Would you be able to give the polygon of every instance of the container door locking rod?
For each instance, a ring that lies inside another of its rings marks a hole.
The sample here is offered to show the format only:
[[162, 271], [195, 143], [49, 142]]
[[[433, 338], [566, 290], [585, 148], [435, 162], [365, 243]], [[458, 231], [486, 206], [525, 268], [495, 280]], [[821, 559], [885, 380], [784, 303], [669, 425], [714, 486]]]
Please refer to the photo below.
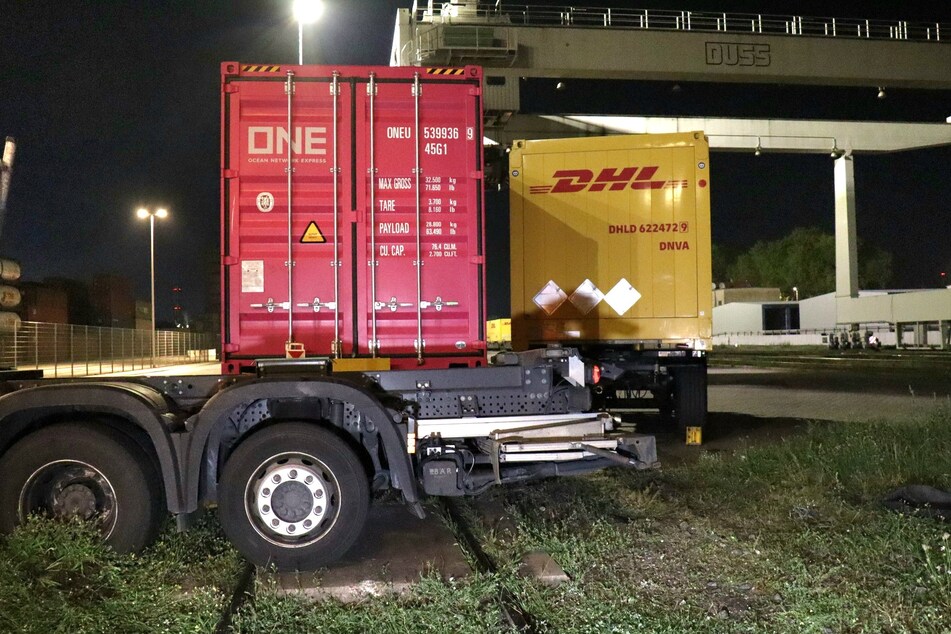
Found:
[[371, 72], [369, 76], [369, 82], [367, 86], [369, 113], [369, 163], [368, 172], [370, 195], [370, 258], [369, 262], [371, 287], [370, 292], [371, 326], [372, 332], [370, 340], [370, 347], [371, 357], [376, 357], [379, 346], [377, 335], [377, 310], [376, 306], [377, 292], [377, 265], [378, 267], [375, 236], [376, 232], [375, 213], [376, 206], [375, 193], [376, 184], [375, 179], [376, 175], [375, 156], [375, 114], [376, 74]]
[[293, 330], [293, 268], [294, 264], [292, 250], [292, 181], [293, 167], [292, 163], [293, 153], [292, 103], [292, 99], [295, 87], [293, 80], [294, 72], [289, 70], [287, 74], [286, 90], [287, 96], [287, 165], [286, 169], [287, 175], [287, 268], [288, 298], [288, 332], [286, 350], [289, 350], [294, 341]]
[[339, 85], [339, 71], [333, 71], [333, 78], [331, 86], [333, 106], [332, 114], [333, 120], [332, 128], [333, 142], [332, 172], [333, 186], [333, 254], [334, 310], [334, 339], [331, 347], [334, 358], [340, 358], [342, 353], [339, 326], [340, 319], [339, 280], [341, 264], [339, 257], [339, 218], [338, 182], [340, 170], [338, 163], [338, 107]]
[[423, 354], [424, 342], [422, 336], [422, 290], [421, 285], [423, 258], [421, 247], [421, 175], [422, 171], [420, 163], [420, 100], [421, 92], [420, 75], [417, 71], [414, 75], [413, 94], [414, 99], [415, 119], [414, 137], [415, 143], [415, 169], [414, 167], [416, 190], [415, 194], [416, 202], [416, 282], [417, 292], [416, 296], [417, 316], [417, 361], [418, 365], [423, 365]]

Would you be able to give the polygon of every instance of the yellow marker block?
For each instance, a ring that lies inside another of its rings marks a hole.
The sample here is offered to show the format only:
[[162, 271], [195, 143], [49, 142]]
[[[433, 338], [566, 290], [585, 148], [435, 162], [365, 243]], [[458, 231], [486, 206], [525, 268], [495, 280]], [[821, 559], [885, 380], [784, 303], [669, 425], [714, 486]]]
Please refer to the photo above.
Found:
[[688, 426], [686, 429], [686, 445], [702, 445], [702, 427], [694, 426]]

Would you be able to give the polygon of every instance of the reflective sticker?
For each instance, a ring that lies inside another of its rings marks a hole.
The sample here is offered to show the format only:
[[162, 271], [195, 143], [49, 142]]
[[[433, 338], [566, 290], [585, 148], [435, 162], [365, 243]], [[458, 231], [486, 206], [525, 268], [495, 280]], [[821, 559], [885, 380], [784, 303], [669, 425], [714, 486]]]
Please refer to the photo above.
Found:
[[534, 303], [549, 315], [553, 314], [567, 299], [567, 295], [555, 282], [550, 280], [533, 298]]
[[245, 260], [241, 262], [241, 269], [242, 273], [241, 286], [242, 292], [264, 292], [264, 260]]
[[257, 208], [260, 212], [269, 213], [274, 207], [275, 201], [273, 194], [269, 192], [262, 192], [257, 195], [256, 202]]
[[618, 314], [623, 316], [642, 296], [626, 279], [622, 278], [604, 297], [604, 301], [614, 309]]
[[570, 296], [569, 300], [582, 314], [586, 315], [598, 305], [604, 298], [603, 293], [587, 278]]

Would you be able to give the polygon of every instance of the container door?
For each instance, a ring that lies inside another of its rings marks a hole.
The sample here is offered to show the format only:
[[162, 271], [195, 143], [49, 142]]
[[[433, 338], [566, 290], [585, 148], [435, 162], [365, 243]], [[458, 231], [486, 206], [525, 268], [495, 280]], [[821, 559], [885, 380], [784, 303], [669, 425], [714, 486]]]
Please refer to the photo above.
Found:
[[[225, 144], [230, 165], [226, 165], [226, 255], [230, 264], [227, 277], [230, 293], [228, 340], [241, 343], [233, 356], [248, 358], [279, 355], [289, 341], [302, 345], [307, 354], [330, 355], [337, 341], [350, 341], [352, 293], [349, 275], [345, 281], [340, 276], [342, 270], [350, 271], [351, 233], [345, 220], [343, 175], [338, 167], [350, 164], [351, 150], [349, 143], [336, 143], [340, 130], [349, 130], [351, 90], [349, 84], [334, 83], [331, 78], [310, 78], [293, 81], [289, 104], [286, 76], [282, 79], [233, 82]], [[287, 171], [289, 147], [293, 171], [289, 183]], [[288, 109], [292, 122], [288, 130]]]
[[367, 90], [358, 90], [358, 116], [365, 117], [356, 142], [365, 160], [357, 174], [368, 174], [362, 187], [364, 217], [357, 228], [361, 265], [358, 269], [361, 353], [389, 357], [418, 357], [481, 354], [482, 291], [481, 198], [481, 140], [479, 99], [471, 86], [455, 83], [389, 79], [367, 83]]

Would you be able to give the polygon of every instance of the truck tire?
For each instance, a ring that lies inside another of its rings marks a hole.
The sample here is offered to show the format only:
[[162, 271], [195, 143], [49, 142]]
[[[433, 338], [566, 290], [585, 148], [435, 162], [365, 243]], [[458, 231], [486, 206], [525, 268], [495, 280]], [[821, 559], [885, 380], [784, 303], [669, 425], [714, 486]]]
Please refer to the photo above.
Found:
[[707, 375], [705, 366], [685, 366], [676, 368], [673, 372], [673, 397], [674, 417], [678, 430], [682, 435], [686, 433], [687, 427], [705, 427], [707, 418]]
[[30, 515], [44, 515], [56, 518], [78, 517], [94, 522], [104, 537], [106, 543], [119, 553], [136, 552], [152, 543], [157, 535], [164, 515], [164, 498], [158, 474], [151, 460], [133, 440], [116, 430], [85, 423], [64, 423], [43, 428], [30, 434], [11, 447], [0, 460], [0, 530], [10, 532]]
[[219, 515], [223, 530], [235, 547], [251, 562], [260, 566], [274, 565], [278, 570], [311, 570], [339, 558], [355, 543], [361, 532], [368, 513], [370, 494], [367, 474], [357, 455], [348, 445], [329, 430], [308, 423], [283, 423], [263, 429], [238, 445], [225, 464], [219, 487]]

